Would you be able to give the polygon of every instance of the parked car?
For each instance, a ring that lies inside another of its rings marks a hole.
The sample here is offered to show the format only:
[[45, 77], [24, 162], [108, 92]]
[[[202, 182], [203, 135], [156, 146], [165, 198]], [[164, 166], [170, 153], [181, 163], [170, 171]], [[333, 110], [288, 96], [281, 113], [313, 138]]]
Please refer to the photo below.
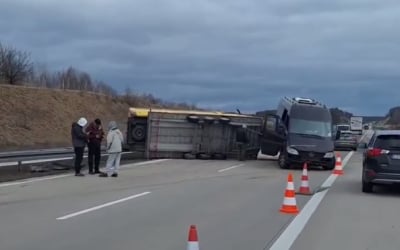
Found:
[[368, 193], [373, 192], [373, 185], [384, 185], [400, 183], [400, 130], [378, 130], [380, 131], [375, 131], [368, 144], [362, 146], [366, 148], [363, 154], [362, 181], [362, 191]]
[[350, 149], [356, 151], [358, 147], [358, 139], [357, 135], [356, 135], [350, 131], [345, 131], [343, 130], [339, 132], [339, 135], [337, 139], [336, 139], [334, 143], [335, 145], [335, 149]]

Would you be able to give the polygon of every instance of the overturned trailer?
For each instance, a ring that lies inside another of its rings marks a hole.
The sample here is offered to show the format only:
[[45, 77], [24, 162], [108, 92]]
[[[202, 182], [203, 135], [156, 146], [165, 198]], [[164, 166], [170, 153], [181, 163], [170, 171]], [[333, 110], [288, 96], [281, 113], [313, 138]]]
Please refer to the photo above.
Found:
[[154, 109], [138, 108], [130, 108], [127, 127], [127, 138], [126, 142], [129, 150], [139, 154], [143, 157], [148, 159], [163, 158], [208, 159], [247, 158], [256, 158], [260, 148], [259, 138], [263, 125], [263, 119], [257, 116], [229, 113], [203, 111], [185, 110]]

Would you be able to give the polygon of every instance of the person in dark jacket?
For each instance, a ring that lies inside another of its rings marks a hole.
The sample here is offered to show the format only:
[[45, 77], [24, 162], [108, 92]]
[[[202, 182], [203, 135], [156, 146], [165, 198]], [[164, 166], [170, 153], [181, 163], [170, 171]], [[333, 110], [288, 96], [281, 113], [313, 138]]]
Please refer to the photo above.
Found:
[[[88, 134], [88, 156], [89, 174], [97, 174], [102, 173], [99, 171], [99, 167], [101, 156], [101, 144], [105, 134], [102, 128], [101, 120], [97, 118], [97, 119], [90, 123], [86, 129], [86, 133]], [[93, 159], [94, 161], [94, 172], [93, 169]]]
[[84, 150], [87, 143], [88, 137], [86, 133], [84, 132], [83, 127], [87, 124], [87, 120], [83, 117], [78, 120], [78, 121], [73, 123], [72, 126], [71, 131], [72, 143], [74, 148], [75, 156], [75, 161], [74, 165], [75, 169], [75, 176], [83, 176], [85, 175], [80, 172], [81, 170], [81, 165], [83, 158]]

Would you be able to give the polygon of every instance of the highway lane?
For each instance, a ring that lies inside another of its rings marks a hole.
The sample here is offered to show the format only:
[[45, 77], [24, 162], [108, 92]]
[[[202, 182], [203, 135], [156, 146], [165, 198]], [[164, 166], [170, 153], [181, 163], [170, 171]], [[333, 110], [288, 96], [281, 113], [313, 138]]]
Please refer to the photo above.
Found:
[[328, 250], [347, 249], [377, 249], [381, 250], [398, 249], [400, 244], [400, 218], [398, 215], [398, 208], [400, 204], [400, 193], [398, 188], [390, 187], [378, 187], [375, 193], [369, 194], [362, 193], [361, 188], [361, 162], [362, 156], [360, 151], [352, 157], [345, 169], [345, 175], [341, 176], [330, 190], [318, 209], [308, 223], [299, 237], [294, 243], [291, 249], [299, 250], [320, 249]]
[[[2, 248], [10, 250], [29, 249], [69, 249], [186, 249], [188, 228], [192, 223], [198, 226], [201, 249], [241, 249], [262, 249], [275, 240], [291, 221], [293, 216], [279, 213], [286, 185], [288, 171], [294, 174], [296, 190], [300, 183], [301, 170], [283, 170], [278, 168], [275, 161], [236, 161], [169, 160], [143, 165], [132, 165], [124, 167], [119, 178], [100, 178], [96, 176], [77, 177], [67, 176], [61, 178], [9, 186], [0, 186], [0, 213], [2, 220], [0, 227], [0, 240]], [[330, 175], [332, 171], [309, 170], [311, 189], [315, 189]], [[311, 196], [297, 196], [297, 204], [301, 210]]]

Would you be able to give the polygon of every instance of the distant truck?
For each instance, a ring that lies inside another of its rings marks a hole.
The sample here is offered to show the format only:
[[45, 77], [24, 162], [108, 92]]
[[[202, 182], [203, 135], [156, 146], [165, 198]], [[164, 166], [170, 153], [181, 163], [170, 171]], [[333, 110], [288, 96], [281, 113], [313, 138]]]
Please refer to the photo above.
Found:
[[350, 124], [338, 124], [336, 125], [335, 126], [337, 131], [350, 131], [351, 129], [351, 128]]
[[350, 123], [351, 131], [356, 132], [359, 134], [362, 134], [363, 128], [363, 119], [362, 117], [358, 117], [354, 116], [350, 118]]

